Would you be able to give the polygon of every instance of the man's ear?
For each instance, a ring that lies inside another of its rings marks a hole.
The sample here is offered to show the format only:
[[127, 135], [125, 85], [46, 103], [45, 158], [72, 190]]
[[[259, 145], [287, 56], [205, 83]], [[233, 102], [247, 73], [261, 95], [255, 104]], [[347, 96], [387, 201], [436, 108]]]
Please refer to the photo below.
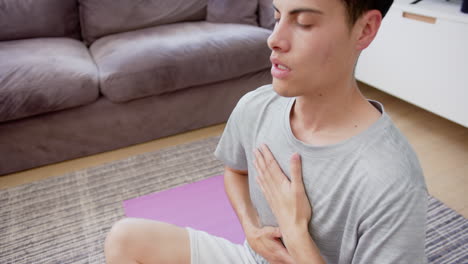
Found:
[[380, 11], [376, 10], [370, 10], [365, 13], [360, 17], [356, 23], [355, 28], [357, 36], [356, 40], [356, 50], [361, 51], [368, 47], [374, 39], [379, 29], [381, 24], [382, 18]]

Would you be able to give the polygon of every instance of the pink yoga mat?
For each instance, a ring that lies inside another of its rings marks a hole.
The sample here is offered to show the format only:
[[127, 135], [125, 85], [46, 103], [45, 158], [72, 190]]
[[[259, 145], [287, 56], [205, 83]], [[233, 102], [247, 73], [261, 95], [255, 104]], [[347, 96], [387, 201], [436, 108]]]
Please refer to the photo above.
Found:
[[150, 219], [169, 223], [184, 227], [190, 227], [196, 229], [205, 231], [213, 235], [225, 238], [237, 244], [241, 244], [245, 241], [245, 236], [242, 228], [224, 190], [224, 179], [223, 175], [219, 175], [203, 180], [171, 189], [124, 201], [123, 204], [126, 216], [131, 217]]

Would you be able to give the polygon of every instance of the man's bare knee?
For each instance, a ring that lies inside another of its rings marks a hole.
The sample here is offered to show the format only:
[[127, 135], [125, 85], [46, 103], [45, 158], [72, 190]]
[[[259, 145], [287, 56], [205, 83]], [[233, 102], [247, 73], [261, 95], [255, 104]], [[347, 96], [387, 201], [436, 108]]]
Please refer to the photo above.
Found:
[[[125, 218], [115, 223], [107, 236], [105, 243], [105, 252], [106, 258], [109, 264], [120, 263], [190, 263], [190, 248], [188, 238], [188, 234], [181, 228], [165, 223], [141, 219]], [[123, 258], [128, 262], [120, 262]]]
[[112, 227], [105, 240], [105, 247], [104, 245], [106, 259], [108, 263], [119, 263], [119, 261], [125, 259], [129, 262], [132, 258], [128, 250], [132, 239], [132, 229], [135, 228], [135, 220], [130, 218], [124, 218], [115, 223]]
[[116, 222], [112, 227], [106, 238], [106, 244], [111, 243], [109, 244], [117, 243], [119, 243], [117, 244], [129, 242], [126, 240], [129, 240], [132, 232], [131, 229], [134, 228], [135, 223], [135, 219], [129, 218], [125, 218]]

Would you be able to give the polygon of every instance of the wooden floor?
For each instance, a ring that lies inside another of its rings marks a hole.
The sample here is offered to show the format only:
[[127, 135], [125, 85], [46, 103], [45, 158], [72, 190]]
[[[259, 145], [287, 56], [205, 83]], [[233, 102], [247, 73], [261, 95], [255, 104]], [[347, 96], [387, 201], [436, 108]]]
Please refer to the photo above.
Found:
[[[468, 218], [468, 128], [456, 124], [368, 86], [360, 84], [362, 91], [367, 97], [382, 102], [395, 123], [406, 136], [416, 151], [422, 165], [430, 193], [450, 207]], [[174, 145], [192, 141], [221, 134], [224, 128], [224, 124], [219, 125], [173, 136], [126, 148], [34, 169], [0, 177], [0, 189], [11, 187], [85, 168], [96, 166], [108, 162], [125, 158], [133, 155], [147, 152]]]

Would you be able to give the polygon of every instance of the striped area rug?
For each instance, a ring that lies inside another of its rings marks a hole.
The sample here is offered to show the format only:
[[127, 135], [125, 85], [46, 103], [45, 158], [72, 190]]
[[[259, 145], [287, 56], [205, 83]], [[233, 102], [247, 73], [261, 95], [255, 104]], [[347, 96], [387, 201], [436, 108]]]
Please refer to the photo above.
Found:
[[428, 211], [426, 239], [426, 253], [429, 263], [440, 264], [468, 264], [468, 220], [448, 207], [432, 196], [428, 196], [429, 202]]
[[[126, 159], [28, 184], [0, 191], [0, 264], [27, 264], [56, 263], [65, 264], [104, 263], [103, 244], [105, 237], [113, 223], [123, 217], [122, 201], [209, 177], [222, 173], [222, 164], [216, 160], [212, 154], [220, 137], [215, 137], [203, 140], [131, 157]], [[430, 201], [426, 247], [429, 263], [468, 263], [468, 220], [461, 216], [432, 197], [427, 197]]]

